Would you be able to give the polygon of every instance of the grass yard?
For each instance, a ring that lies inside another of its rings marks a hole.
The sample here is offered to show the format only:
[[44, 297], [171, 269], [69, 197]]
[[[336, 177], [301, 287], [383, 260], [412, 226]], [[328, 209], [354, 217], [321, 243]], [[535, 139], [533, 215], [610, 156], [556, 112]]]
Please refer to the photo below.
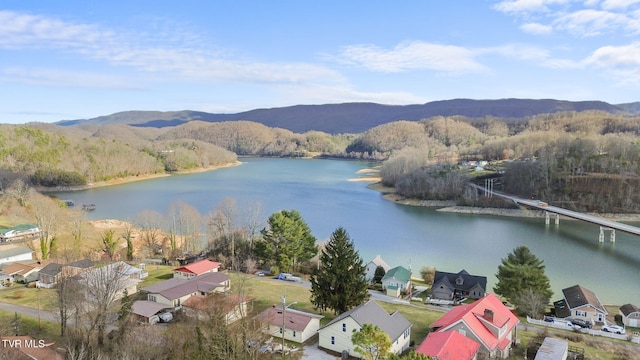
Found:
[[53, 310], [55, 307], [55, 303], [57, 296], [55, 289], [44, 289], [28, 288], [21, 284], [17, 284], [6, 290], [0, 291], [0, 302], [9, 303], [29, 307], [37, 309], [39, 305], [41, 310]]
[[150, 264], [146, 264], [146, 271], [148, 272], [148, 276], [138, 285], [138, 289], [169, 279], [173, 277], [173, 272], [174, 266], [164, 265]]
[[[38, 320], [23, 316], [18, 315], [17, 319], [19, 335], [28, 335], [37, 340], [43, 339], [53, 341], [59, 346], [63, 343], [63, 339], [59, 336], [60, 330], [59, 324], [42, 321], [38, 325]], [[4, 335], [15, 335], [15, 323], [16, 317], [14, 313], [0, 310], [0, 333]]]

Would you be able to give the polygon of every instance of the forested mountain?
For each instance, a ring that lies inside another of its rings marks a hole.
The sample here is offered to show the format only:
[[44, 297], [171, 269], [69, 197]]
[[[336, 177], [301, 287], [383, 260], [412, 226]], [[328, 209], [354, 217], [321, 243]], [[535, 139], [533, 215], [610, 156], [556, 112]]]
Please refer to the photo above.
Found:
[[526, 99], [476, 100], [466, 99], [453, 99], [455, 100], [435, 101], [420, 105], [410, 105], [396, 106], [371, 103], [354, 103], [315, 105], [303, 105], [266, 109], [259, 109], [233, 114], [216, 114], [186, 110], [169, 112], [147, 111], [127, 111], [85, 120], [60, 121], [57, 125], [72, 126], [83, 124], [106, 125], [125, 124], [143, 127], [164, 127], [180, 125], [192, 121], [218, 122], [242, 120], [257, 122], [269, 127], [282, 128], [298, 133], [316, 130], [331, 134], [350, 133], [359, 133], [385, 123], [401, 120], [416, 121], [437, 116], [461, 116], [473, 118], [494, 117], [516, 120], [533, 115], [571, 111], [601, 110], [612, 114], [639, 108], [629, 104], [624, 108], [599, 101], [586, 101], [576, 102], [547, 99], [536, 100]]

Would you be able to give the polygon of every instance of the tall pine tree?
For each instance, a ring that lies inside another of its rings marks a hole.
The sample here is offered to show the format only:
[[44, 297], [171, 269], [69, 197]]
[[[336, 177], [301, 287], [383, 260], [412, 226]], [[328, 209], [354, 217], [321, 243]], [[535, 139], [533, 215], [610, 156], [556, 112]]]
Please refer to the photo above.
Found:
[[356, 250], [345, 229], [341, 227], [334, 231], [320, 256], [320, 265], [311, 276], [311, 302], [317, 308], [322, 310], [331, 309], [337, 314], [344, 312], [365, 302], [369, 296], [365, 274], [366, 266]]
[[498, 281], [494, 289], [495, 293], [503, 296], [513, 303], [523, 291], [530, 290], [541, 295], [547, 304], [553, 293], [550, 285], [550, 281], [545, 272], [545, 266], [542, 261], [525, 246], [521, 246], [515, 249], [507, 257], [502, 259], [501, 264], [496, 275]]

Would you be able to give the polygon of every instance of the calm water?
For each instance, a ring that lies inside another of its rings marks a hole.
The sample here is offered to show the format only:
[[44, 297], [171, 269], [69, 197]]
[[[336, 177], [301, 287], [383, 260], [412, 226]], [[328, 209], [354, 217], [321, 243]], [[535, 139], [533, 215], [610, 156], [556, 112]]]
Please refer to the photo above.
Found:
[[318, 240], [326, 239], [339, 226], [346, 228], [366, 263], [378, 253], [392, 266], [411, 266], [416, 274], [423, 265], [433, 266], [442, 271], [455, 272], [464, 269], [473, 274], [486, 275], [489, 280], [489, 292], [495, 283], [495, 274], [501, 259], [517, 246], [526, 245], [545, 262], [554, 292], [553, 300], [561, 297], [561, 288], [580, 284], [596, 292], [602, 302], [616, 304], [631, 303], [640, 304], [640, 238], [618, 232], [615, 244], [597, 242], [599, 227], [581, 222], [561, 220], [560, 227], [544, 225], [544, 220], [440, 213], [431, 209], [403, 206], [383, 199], [378, 192], [367, 189], [365, 183], [346, 181], [357, 176], [357, 170], [367, 167], [367, 163], [334, 160], [271, 159], [247, 158], [241, 166], [203, 173], [175, 176], [77, 192], [59, 193], [60, 198], [73, 200], [78, 204], [95, 203], [98, 209], [88, 214], [89, 219], [112, 219], [130, 220], [143, 210], [148, 209], [164, 213], [171, 202], [182, 201], [198, 209], [201, 214], [207, 214], [226, 198], [235, 198], [239, 209], [247, 208], [247, 204], [261, 204], [264, 221], [271, 213], [284, 209], [298, 209]]

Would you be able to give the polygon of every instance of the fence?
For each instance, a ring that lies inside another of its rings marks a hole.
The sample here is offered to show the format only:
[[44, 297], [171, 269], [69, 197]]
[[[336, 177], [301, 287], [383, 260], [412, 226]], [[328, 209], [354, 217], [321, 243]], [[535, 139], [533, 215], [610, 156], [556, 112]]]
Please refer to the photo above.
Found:
[[555, 320], [553, 322], [549, 322], [541, 320], [533, 319], [527, 316], [527, 322], [532, 324], [559, 329], [576, 331], [593, 336], [598, 336], [620, 340], [630, 340], [629, 336], [625, 334], [616, 334], [599, 330], [587, 329], [585, 328], [575, 327], [570, 323], [565, 321]]

